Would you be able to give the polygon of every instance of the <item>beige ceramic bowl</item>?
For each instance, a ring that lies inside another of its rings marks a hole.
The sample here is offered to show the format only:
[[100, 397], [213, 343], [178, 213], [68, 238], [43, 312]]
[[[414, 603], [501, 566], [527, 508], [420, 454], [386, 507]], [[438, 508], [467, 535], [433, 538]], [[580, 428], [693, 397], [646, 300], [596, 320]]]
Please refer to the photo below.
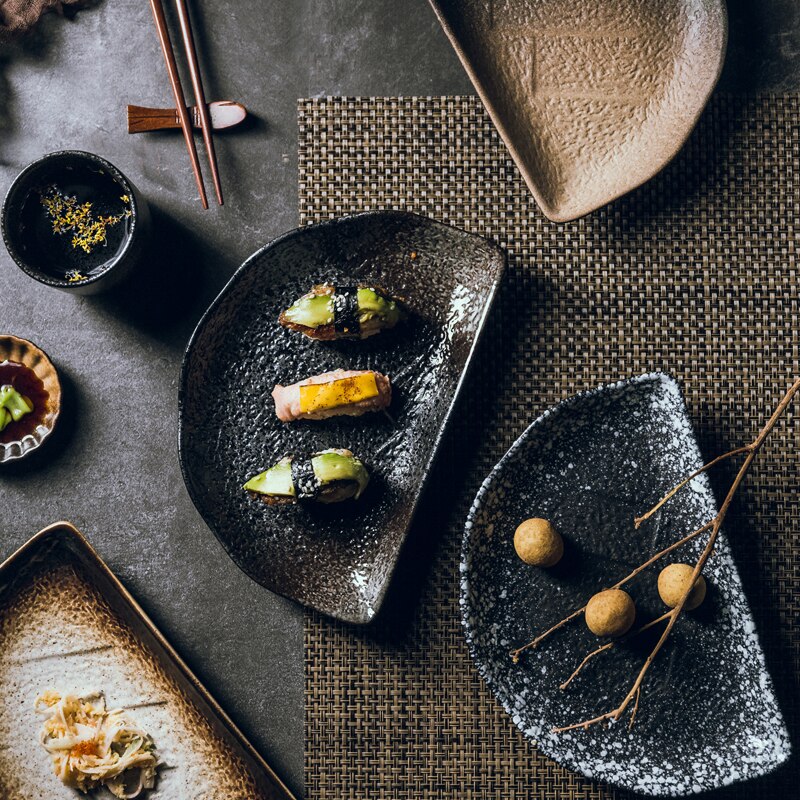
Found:
[[56, 369], [46, 354], [30, 341], [8, 334], [0, 334], [0, 364], [6, 361], [20, 363], [31, 369], [42, 382], [48, 397], [45, 416], [32, 432], [18, 440], [0, 444], [0, 464], [22, 458], [40, 446], [53, 431], [61, 409], [61, 386]]

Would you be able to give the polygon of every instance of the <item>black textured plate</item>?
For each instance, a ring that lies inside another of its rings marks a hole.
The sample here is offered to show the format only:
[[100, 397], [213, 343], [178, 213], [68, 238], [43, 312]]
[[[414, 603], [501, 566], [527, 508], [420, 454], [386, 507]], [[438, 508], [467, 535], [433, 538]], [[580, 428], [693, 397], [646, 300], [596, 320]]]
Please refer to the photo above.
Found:
[[[201, 320], [188, 347], [181, 374], [179, 448], [183, 474], [193, 502], [236, 563], [251, 577], [270, 589], [345, 621], [368, 623], [379, 608], [448, 417], [506, 263], [503, 252], [484, 239], [412, 214], [375, 212], [343, 218], [290, 232], [257, 252], [238, 271]], [[374, 283], [405, 299], [413, 314], [399, 327], [359, 342], [317, 342], [280, 327], [277, 314], [314, 284], [325, 281], [349, 284]], [[250, 498], [241, 484], [288, 453], [320, 450], [331, 447], [349, 447], [367, 463], [372, 481], [360, 500], [326, 507], [304, 506], [271, 507]], [[339, 367], [378, 370], [390, 376], [394, 389], [390, 417], [380, 414], [283, 424], [276, 418], [270, 392], [276, 383], [286, 384]]]
[[[562, 402], [535, 421], [502, 459], [482, 485], [468, 518], [462, 553], [461, 606], [469, 648], [479, 670], [518, 727], [549, 756], [584, 775], [649, 795], [676, 795], [699, 792], [767, 773], [789, 758], [790, 744], [728, 542], [722, 534], [705, 570], [710, 592], [699, 610], [684, 614], [645, 680], [636, 722], [629, 733], [626, 722], [557, 734], [551, 729], [588, 719], [615, 708], [624, 697], [654, 642], [633, 640], [595, 658], [565, 692], [558, 688], [597, 642], [580, 618], [513, 664], [508, 654], [583, 604], [595, 592], [616, 582], [648, 557], [713, 518], [717, 509], [706, 477], [698, 478], [636, 532], [631, 522], [702, 461], [677, 383], [666, 375], [654, 374], [600, 388]], [[565, 560], [551, 571], [527, 566], [514, 554], [513, 535], [517, 523], [533, 515], [550, 519], [566, 538]], [[703, 543], [695, 540], [638, 577], [628, 589], [636, 602], [640, 624], [665, 612], [654, 585], [659, 569], [670, 561], [694, 562]]]

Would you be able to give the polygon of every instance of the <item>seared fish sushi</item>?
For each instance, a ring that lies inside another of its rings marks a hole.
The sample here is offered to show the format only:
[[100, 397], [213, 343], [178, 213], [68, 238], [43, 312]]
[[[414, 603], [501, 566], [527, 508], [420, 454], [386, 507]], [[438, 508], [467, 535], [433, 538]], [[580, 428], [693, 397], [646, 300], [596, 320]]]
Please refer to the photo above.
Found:
[[369, 475], [362, 462], [347, 449], [332, 449], [319, 452], [310, 457], [286, 456], [271, 468], [249, 480], [243, 487], [253, 496], [270, 505], [292, 504], [300, 502], [336, 503], [350, 498], [358, 499], [369, 482]]
[[321, 284], [313, 287], [311, 291], [301, 297], [279, 316], [280, 325], [315, 339], [324, 340], [351, 339], [363, 339], [395, 326], [405, 315], [400, 302], [380, 289], [369, 287], [350, 287]]
[[358, 416], [368, 412], [383, 410], [391, 404], [391, 384], [388, 377], [376, 371], [337, 370], [311, 377], [288, 386], [276, 385], [272, 393], [278, 418], [285, 423], [300, 419], [311, 419], [318, 420], [341, 415]]

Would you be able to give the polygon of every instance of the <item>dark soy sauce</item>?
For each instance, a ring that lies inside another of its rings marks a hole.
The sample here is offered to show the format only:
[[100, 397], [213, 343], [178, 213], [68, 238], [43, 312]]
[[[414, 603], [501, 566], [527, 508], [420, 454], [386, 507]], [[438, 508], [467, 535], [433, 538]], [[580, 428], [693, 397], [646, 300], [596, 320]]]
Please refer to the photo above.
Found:
[[[130, 200], [122, 200], [127, 191], [103, 168], [86, 165], [62, 165], [49, 175], [47, 180], [27, 193], [20, 214], [18, 240], [26, 261], [34, 268], [54, 278], [63, 280], [77, 274], [87, 277], [103, 272], [123, 249], [130, 232], [132, 218], [126, 214], [131, 208]], [[52, 196], [53, 191], [62, 198], [76, 198], [78, 207], [86, 202], [91, 204], [91, 220], [122, 216], [118, 222], [104, 226], [106, 241], [93, 245], [88, 252], [73, 243], [74, 230], [53, 232], [53, 220], [42, 201], [42, 196]]]
[[48, 412], [49, 398], [42, 382], [31, 368], [19, 363], [10, 361], [2, 361], [0, 365], [0, 386], [11, 385], [22, 395], [28, 398], [33, 405], [33, 411], [25, 415], [18, 421], [9, 423], [0, 434], [0, 444], [7, 444], [11, 442], [20, 441], [23, 437], [32, 433], [44, 420]]

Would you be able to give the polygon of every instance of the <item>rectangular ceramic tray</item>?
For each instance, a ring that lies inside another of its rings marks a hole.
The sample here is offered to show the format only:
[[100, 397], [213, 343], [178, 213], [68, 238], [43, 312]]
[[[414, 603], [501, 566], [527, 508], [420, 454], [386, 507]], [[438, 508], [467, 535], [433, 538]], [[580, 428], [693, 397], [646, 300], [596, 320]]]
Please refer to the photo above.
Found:
[[46, 689], [78, 694], [102, 690], [109, 706], [131, 709], [131, 714], [153, 737], [163, 762], [156, 787], [144, 795], [142, 800], [291, 800], [292, 794], [231, 721], [77, 529], [61, 521], [41, 531], [0, 565], [0, 797], [4, 800], [54, 800], [77, 797], [75, 791], [64, 786], [53, 773], [49, 757], [37, 740], [43, 719], [33, 710], [36, 697]]

